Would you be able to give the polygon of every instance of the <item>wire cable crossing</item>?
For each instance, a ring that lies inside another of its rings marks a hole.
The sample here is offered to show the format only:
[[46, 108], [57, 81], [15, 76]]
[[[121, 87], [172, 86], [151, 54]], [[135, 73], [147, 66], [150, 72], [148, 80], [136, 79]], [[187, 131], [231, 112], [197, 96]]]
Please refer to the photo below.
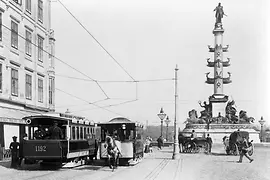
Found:
[[117, 63], [119, 67], [121, 67], [122, 70], [126, 72], [125, 73], [135, 82], [136, 81], [127, 71], [115, 58], [111, 55], [99, 41], [95, 38], [83, 24], [77, 19], [65, 5], [59, 0], [58, 1], [71, 16], [75, 19], [86, 32], [90, 35], [103, 50], [111, 57], [114, 61], [115, 62]]

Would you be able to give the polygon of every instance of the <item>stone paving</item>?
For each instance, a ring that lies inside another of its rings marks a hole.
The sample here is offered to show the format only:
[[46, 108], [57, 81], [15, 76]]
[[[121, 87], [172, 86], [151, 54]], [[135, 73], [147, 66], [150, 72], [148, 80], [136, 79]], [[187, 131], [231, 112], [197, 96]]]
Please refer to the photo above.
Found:
[[121, 166], [113, 172], [106, 165], [105, 167], [99, 164], [82, 166], [71, 169], [40, 169], [40, 166], [27, 167], [23, 170], [17, 170], [6, 168], [0, 162], [0, 180], [81, 180], [123, 180], [174, 180], [178, 179], [193, 180], [256, 180], [270, 180], [270, 148], [262, 147], [255, 148], [255, 152], [253, 158], [256, 160], [250, 164], [246, 158], [242, 164], [236, 163], [240, 156], [225, 156], [223, 147], [218, 145], [219, 146], [213, 147], [213, 152], [210, 156], [202, 153], [196, 154], [181, 154], [180, 159], [178, 160], [172, 160], [172, 147], [164, 147], [161, 151], [154, 148], [154, 152], [147, 155], [142, 162], [134, 166], [126, 167], [128, 166]]

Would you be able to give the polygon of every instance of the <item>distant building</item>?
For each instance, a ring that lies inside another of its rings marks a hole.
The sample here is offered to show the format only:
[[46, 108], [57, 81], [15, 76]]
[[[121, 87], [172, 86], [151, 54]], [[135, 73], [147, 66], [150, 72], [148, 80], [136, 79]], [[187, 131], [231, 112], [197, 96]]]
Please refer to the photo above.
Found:
[[28, 115], [47, 112], [55, 110], [55, 79], [54, 66], [55, 45], [54, 32], [51, 28], [51, 5], [50, 0], [0, 0], [0, 144], [4, 149], [8, 149], [13, 136], [16, 135], [20, 139], [25, 130], [23, 127], [24, 122], [21, 118]]

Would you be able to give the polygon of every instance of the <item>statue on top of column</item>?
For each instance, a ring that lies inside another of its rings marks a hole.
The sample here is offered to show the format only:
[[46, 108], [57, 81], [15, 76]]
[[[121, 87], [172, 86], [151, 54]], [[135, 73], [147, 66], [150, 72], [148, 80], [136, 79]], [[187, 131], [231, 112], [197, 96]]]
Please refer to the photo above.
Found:
[[222, 7], [220, 2], [218, 5], [214, 10], [215, 12], [216, 10], [215, 18], [216, 16], [216, 23], [221, 23], [221, 19], [223, 18], [223, 15], [228, 16], [224, 13], [223, 9], [223, 5]]

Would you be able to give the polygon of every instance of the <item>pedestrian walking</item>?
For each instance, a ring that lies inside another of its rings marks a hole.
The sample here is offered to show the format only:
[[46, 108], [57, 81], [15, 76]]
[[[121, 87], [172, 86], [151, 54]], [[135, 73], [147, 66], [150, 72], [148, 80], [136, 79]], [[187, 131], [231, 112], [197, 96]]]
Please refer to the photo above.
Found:
[[13, 138], [13, 142], [10, 143], [10, 147], [9, 147], [11, 151], [11, 168], [16, 168], [18, 167], [19, 159], [19, 150], [20, 144], [21, 143], [17, 142], [17, 137], [15, 136], [11, 137]]
[[250, 163], [255, 159], [250, 158], [247, 154], [249, 146], [248, 143], [247, 139], [244, 137], [243, 136], [243, 141], [240, 147], [240, 152], [239, 150], [240, 156], [238, 163], [242, 163], [243, 156], [245, 156], [250, 162]]
[[158, 145], [158, 149], [160, 149], [161, 151], [163, 144], [163, 137], [161, 136], [157, 139]]
[[144, 153], [149, 153], [150, 151], [150, 146], [151, 142], [149, 137], [147, 137], [146, 140], [145, 144], [145, 148]]
[[212, 139], [209, 134], [207, 134], [207, 138], [206, 138], [209, 144], [209, 153], [211, 153], [212, 145], [213, 144]]

